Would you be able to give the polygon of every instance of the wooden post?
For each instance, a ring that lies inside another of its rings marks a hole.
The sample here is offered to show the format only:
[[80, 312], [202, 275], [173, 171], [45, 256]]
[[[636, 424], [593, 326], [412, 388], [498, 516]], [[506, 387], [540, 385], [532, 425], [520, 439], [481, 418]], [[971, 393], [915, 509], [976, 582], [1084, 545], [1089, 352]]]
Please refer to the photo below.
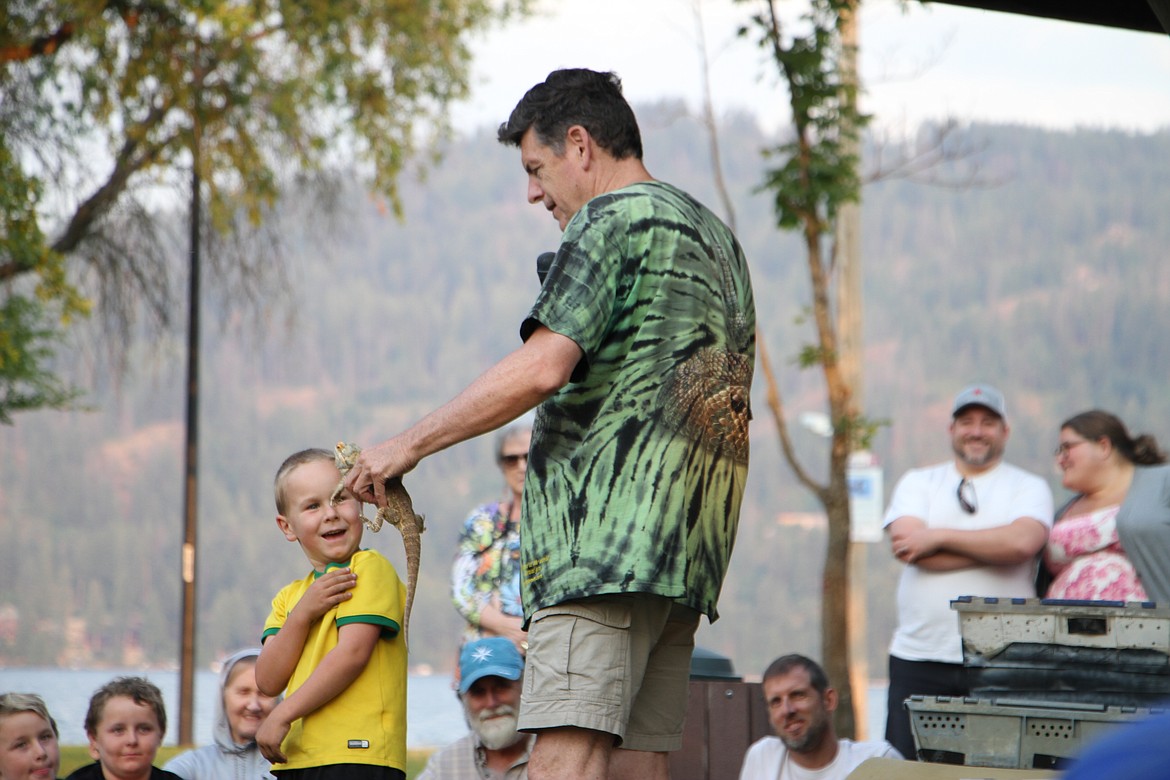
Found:
[[199, 95], [202, 77], [201, 52], [196, 42], [194, 67], [196, 104], [193, 108], [192, 170], [190, 214], [190, 259], [188, 304], [189, 312], [187, 354], [185, 473], [184, 490], [184, 535], [181, 564], [182, 590], [182, 606], [178, 741], [180, 745], [193, 745], [194, 677], [196, 634], [196, 583], [198, 456], [200, 321], [200, 233], [201, 211], [200, 146], [201, 138]]
[[[851, 411], [856, 414], [862, 409], [863, 381], [861, 364], [862, 354], [862, 307], [860, 244], [860, 204], [846, 203], [840, 207], [835, 238], [838, 265], [838, 331], [840, 342], [840, 366], [846, 385], [852, 392], [850, 401]], [[847, 613], [850, 677], [854, 709], [855, 737], [859, 741], [867, 738], [868, 653], [866, 638], [866, 606], [867, 584], [866, 549], [864, 542], [850, 541], [848, 558]], [[857, 68], [858, 31], [857, 20], [858, 3], [854, 2], [840, 12], [841, 58], [841, 79], [853, 97], [845, 99], [855, 102], [860, 83]], [[859, 153], [855, 146], [851, 151]]]

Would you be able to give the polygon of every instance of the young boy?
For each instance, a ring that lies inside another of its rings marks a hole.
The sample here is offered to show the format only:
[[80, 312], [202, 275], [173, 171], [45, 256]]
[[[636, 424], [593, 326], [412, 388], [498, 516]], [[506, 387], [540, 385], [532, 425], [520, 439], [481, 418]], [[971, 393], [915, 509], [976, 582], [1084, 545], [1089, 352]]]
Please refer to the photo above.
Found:
[[56, 780], [60, 759], [57, 725], [49, 713], [43, 700], [35, 694], [5, 693], [0, 696], [0, 780]]
[[98, 689], [91, 698], [85, 721], [85, 727], [89, 742], [89, 751], [96, 763], [77, 769], [67, 780], [180, 780], [177, 775], [152, 766], [165, 733], [167, 716], [160, 688], [142, 677], [122, 677], [114, 680]]
[[286, 698], [273, 709], [256, 734], [257, 743], [280, 780], [405, 780], [406, 649], [400, 634], [406, 590], [391, 564], [379, 552], [360, 549], [363, 531], [360, 502], [346, 490], [335, 504], [330, 500], [341, 479], [332, 453], [319, 448], [295, 453], [283, 462], [275, 477], [276, 522], [288, 540], [298, 542], [313, 568], [307, 576], [283, 588], [275, 597], [263, 633], [263, 648], [256, 667], [257, 686], [272, 697], [287, 689]]

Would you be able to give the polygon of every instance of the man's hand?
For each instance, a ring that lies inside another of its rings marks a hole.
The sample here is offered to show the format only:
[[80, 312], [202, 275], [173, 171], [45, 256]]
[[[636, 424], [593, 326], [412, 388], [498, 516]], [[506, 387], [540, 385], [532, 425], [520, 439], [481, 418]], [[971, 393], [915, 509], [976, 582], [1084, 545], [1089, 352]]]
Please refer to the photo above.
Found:
[[916, 533], [926, 530], [926, 523], [918, 517], [904, 516], [898, 518], [887, 526], [892, 554], [899, 560], [905, 563], [912, 563], [910, 556], [912, 552], [911, 539]]
[[290, 730], [291, 722], [282, 717], [279, 704], [275, 709], [267, 716], [256, 733], [255, 740], [263, 756], [273, 764], [284, 763], [287, 759], [280, 746]]
[[334, 569], [316, 578], [286, 617], [279, 631], [265, 638], [262, 651], [256, 665], [256, 675], [258, 687], [269, 696], [275, 696], [285, 689], [299, 661], [307, 637], [313, 624], [338, 604], [353, 597], [350, 592], [356, 583], [356, 575], [348, 568]]
[[940, 549], [937, 537], [930, 528], [917, 524], [905, 523], [897, 526], [892, 526], [890, 534], [891, 548], [896, 558], [905, 563], [913, 563], [920, 559], [937, 553]]
[[309, 624], [319, 619], [331, 609], [342, 602], [352, 598], [351, 590], [356, 584], [356, 576], [349, 567], [329, 571], [316, 579], [297, 603], [293, 611], [303, 615]]
[[1047, 526], [1036, 518], [1020, 517], [1000, 526], [972, 530], [943, 527], [928, 528], [920, 518], [902, 515], [887, 526], [892, 552], [900, 561], [932, 571], [952, 571], [979, 566], [1002, 566], [1019, 564], [1031, 559], [1043, 548], [1048, 536]]
[[418, 463], [410, 454], [403, 437], [398, 436], [374, 446], [364, 448], [357, 458], [345, 479], [345, 487], [362, 501], [381, 507], [386, 507], [386, 491], [385, 484], [390, 478], [399, 477], [413, 469]]

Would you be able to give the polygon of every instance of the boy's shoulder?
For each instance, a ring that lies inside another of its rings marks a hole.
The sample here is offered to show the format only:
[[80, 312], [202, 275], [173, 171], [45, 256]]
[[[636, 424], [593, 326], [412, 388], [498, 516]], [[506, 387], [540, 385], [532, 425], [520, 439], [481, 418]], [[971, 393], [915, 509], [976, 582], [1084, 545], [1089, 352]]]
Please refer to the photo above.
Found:
[[373, 571], [380, 572], [397, 577], [397, 571], [391, 562], [377, 550], [369, 549], [361, 549], [352, 556], [348, 566], [356, 573]]
[[377, 550], [368, 548], [363, 548], [355, 552], [351, 558], [350, 564], [371, 561], [376, 561], [387, 565], [391, 565], [389, 560], [381, 553]]
[[404, 595], [405, 585], [392, 563], [378, 551], [363, 549], [352, 556], [349, 565], [357, 580], [354, 590], [355, 596], [363, 593], [362, 599], [369, 597], [372, 588], [384, 592], [375, 598], [383, 596], [394, 596], [401, 591]]

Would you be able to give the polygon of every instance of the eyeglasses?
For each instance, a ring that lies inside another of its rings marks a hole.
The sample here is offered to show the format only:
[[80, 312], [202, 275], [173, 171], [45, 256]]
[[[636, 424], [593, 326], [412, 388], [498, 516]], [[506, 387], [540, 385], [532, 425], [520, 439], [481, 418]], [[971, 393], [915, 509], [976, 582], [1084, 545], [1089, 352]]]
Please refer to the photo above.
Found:
[[960, 482], [956, 493], [959, 504], [964, 511], [969, 514], [975, 514], [978, 509], [977, 499], [973, 482], [963, 477]]
[[1086, 443], [1086, 440], [1076, 440], [1070, 441], [1060, 442], [1053, 452], [1053, 455], [1058, 458], [1065, 456], [1075, 447], [1080, 445]]
[[522, 462], [527, 463], [528, 457], [527, 453], [518, 453], [516, 454], [504, 454], [500, 455], [499, 460], [502, 465], [506, 467], [513, 467]]

